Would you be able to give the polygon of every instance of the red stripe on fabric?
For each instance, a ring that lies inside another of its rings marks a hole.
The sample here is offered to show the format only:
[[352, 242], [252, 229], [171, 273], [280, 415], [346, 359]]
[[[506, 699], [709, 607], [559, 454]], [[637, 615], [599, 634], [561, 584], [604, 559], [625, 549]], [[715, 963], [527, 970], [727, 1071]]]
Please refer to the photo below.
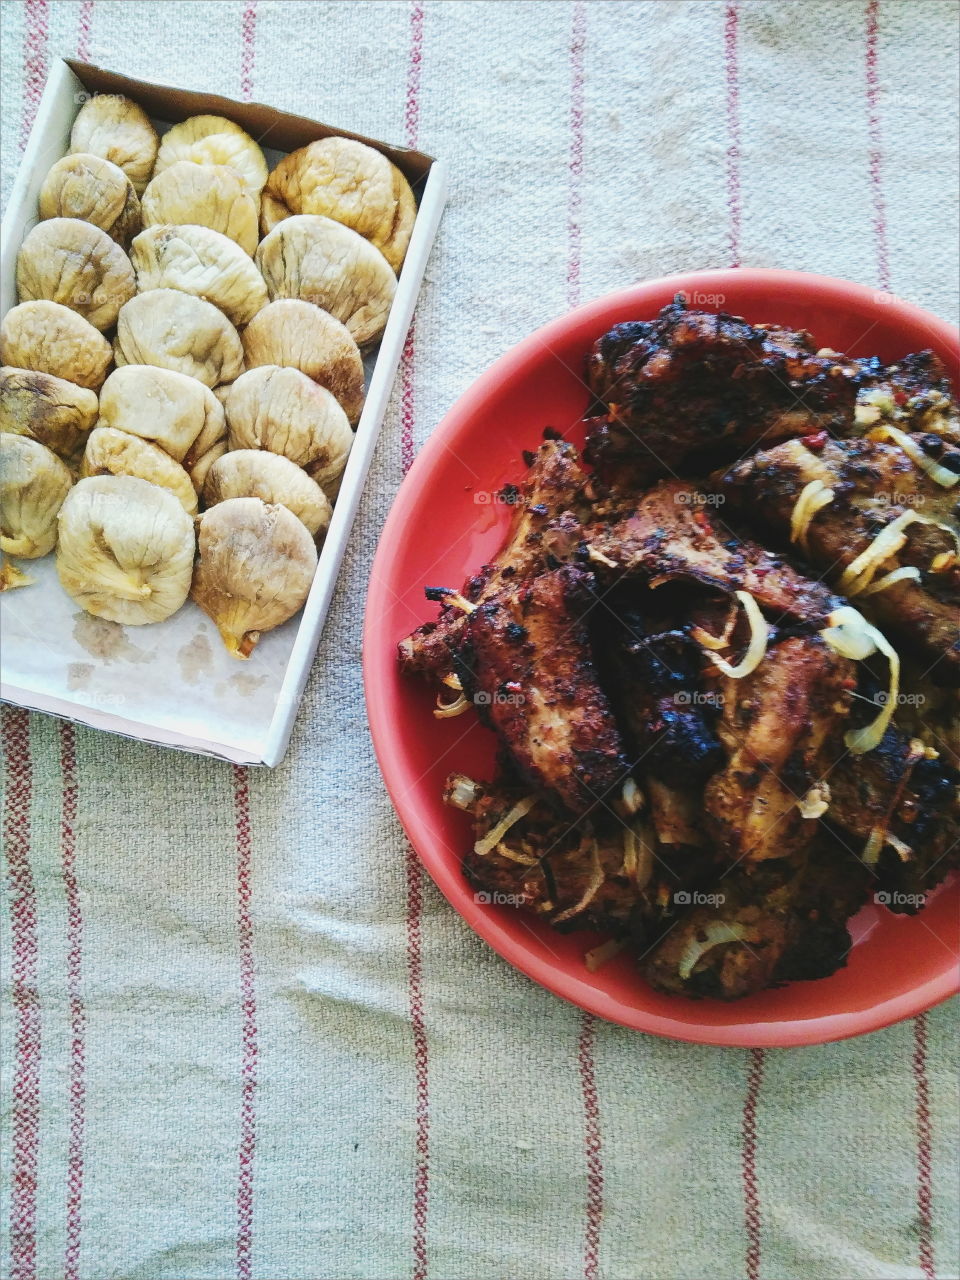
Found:
[[38, 959], [37, 901], [30, 863], [30, 810], [32, 791], [32, 764], [29, 742], [29, 716], [25, 709], [2, 707], [2, 737], [6, 769], [6, 808], [4, 818], [4, 839], [11, 919], [11, 997], [15, 1021], [11, 1124], [12, 1152], [10, 1222], [10, 1280], [36, 1280], [36, 1205], [40, 1104], [41, 1014], [37, 981]]
[[746, 1267], [747, 1280], [759, 1280], [761, 1248], [760, 1234], [761, 1228], [760, 1204], [756, 1166], [757, 1136], [756, 1113], [765, 1064], [765, 1052], [762, 1048], [751, 1049], [742, 1124], [742, 1172], [745, 1224], [747, 1238]]
[[255, 61], [257, 17], [257, 0], [249, 0], [244, 10], [242, 20], [241, 81], [241, 93], [243, 100], [247, 101], [251, 99], [253, 91], [253, 76]]
[[407, 895], [407, 951], [410, 1012], [413, 1036], [416, 1097], [416, 1130], [414, 1194], [413, 1272], [414, 1280], [424, 1280], [427, 1275], [427, 1225], [429, 1178], [429, 1063], [423, 999], [422, 941], [423, 875], [421, 864], [414, 850], [409, 848], [406, 861]]
[[237, 1224], [236, 1267], [238, 1280], [250, 1280], [252, 1263], [254, 1161], [256, 1149], [256, 1099], [258, 1056], [258, 1035], [251, 903], [252, 889], [252, 838], [247, 774], [244, 766], [234, 765], [233, 770], [237, 868], [237, 923], [242, 1021], [241, 1115], [237, 1193]]
[[573, 8], [570, 53], [571, 96], [570, 103], [570, 141], [568, 195], [568, 225], [567, 306], [576, 307], [580, 301], [582, 185], [584, 146], [584, 54], [586, 35], [586, 11], [583, 3], [576, 3]]
[[596, 1030], [596, 1018], [591, 1014], [585, 1013], [582, 1018], [578, 1050], [578, 1061], [585, 1122], [585, 1145], [587, 1176], [586, 1222], [584, 1253], [584, 1280], [596, 1280], [599, 1272], [599, 1246], [604, 1203], [604, 1185], [599, 1102], [595, 1076], [594, 1053]]
[[912, 1064], [915, 1082], [917, 1145], [917, 1200], [919, 1227], [919, 1261], [925, 1280], [936, 1280], [932, 1224], [932, 1132], [927, 1071], [927, 1016], [924, 1012], [914, 1019], [914, 1050]]
[[730, 223], [728, 238], [730, 266], [737, 267], [741, 266], [741, 237], [742, 215], [741, 180], [741, 143], [740, 120], [738, 36], [739, 11], [737, 4], [728, 4], [725, 13], [724, 38], [726, 84], [726, 111], [729, 141], [726, 153], [727, 198]]
[[77, 58], [82, 61], [89, 61], [94, 4], [94, 0], [82, 0], [79, 11], [78, 24]]
[[24, 74], [24, 106], [21, 133], [21, 149], [25, 148], [42, 95], [47, 73], [47, 48], [49, 29], [49, 17], [47, 0], [25, 0]]
[[[566, 296], [568, 307], [576, 307], [581, 299], [582, 225], [582, 182], [584, 167], [585, 74], [584, 70], [587, 29], [586, 5], [581, 0], [577, 0], [572, 9], [569, 55], [570, 86], [568, 192]], [[598, 1274], [604, 1186], [599, 1099], [596, 1084], [594, 1057], [596, 1021], [592, 1014], [583, 1013], [578, 1043], [578, 1066], [584, 1114], [584, 1147], [587, 1183], [585, 1215], [583, 1272], [586, 1280], [595, 1280]]]
[[71, 1040], [68, 1074], [69, 1086], [69, 1129], [67, 1159], [66, 1240], [64, 1269], [66, 1280], [79, 1280], [82, 1219], [81, 1213], [84, 1172], [85, 1080], [85, 1043], [86, 1015], [81, 988], [82, 968], [83, 920], [75, 870], [76, 852], [76, 828], [78, 794], [75, 745], [75, 727], [64, 721], [60, 726], [62, 786], [61, 865], [67, 908], [67, 979]]
[[878, 264], [879, 283], [884, 291], [889, 291], [891, 283], [888, 252], [886, 210], [883, 188], [883, 155], [879, 111], [878, 49], [879, 17], [879, 0], [869, 0], [866, 11], [866, 41], [865, 62], [869, 149], [868, 159], [873, 209], [873, 224]]

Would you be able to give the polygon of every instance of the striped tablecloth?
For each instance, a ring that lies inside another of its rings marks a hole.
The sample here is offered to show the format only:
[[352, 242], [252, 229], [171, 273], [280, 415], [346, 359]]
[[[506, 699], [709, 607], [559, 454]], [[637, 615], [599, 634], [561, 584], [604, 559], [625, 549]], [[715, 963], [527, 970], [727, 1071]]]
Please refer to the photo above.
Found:
[[423, 1280], [813, 1280], [958, 1275], [956, 1007], [947, 1006], [859, 1041], [797, 1051], [724, 1051], [666, 1042], [597, 1022], [529, 983], [481, 944], [441, 900], [401, 837], [371, 752], [361, 694], [360, 629], [367, 574], [379, 531], [406, 466], [454, 398], [507, 346], [570, 305], [647, 276], [730, 263], [806, 268], [878, 285], [955, 319], [957, 304], [957, 7], [932, 0], [831, 3], [123, 3], [2, 0], [2, 141], [6, 193], [52, 58], [76, 54], [134, 75], [259, 100], [447, 157], [452, 167], [452, 195], [329, 622], [286, 763], [274, 772], [240, 770], [4, 709], [6, 904], [3, 914], [2, 1274], [17, 1280], [334, 1280], [413, 1277]]

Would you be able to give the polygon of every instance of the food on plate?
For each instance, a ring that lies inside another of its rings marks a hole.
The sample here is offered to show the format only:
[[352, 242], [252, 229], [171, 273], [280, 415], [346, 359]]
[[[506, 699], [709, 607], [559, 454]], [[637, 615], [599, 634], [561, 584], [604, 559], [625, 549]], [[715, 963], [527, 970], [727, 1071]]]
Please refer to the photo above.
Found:
[[297, 298], [314, 303], [344, 323], [361, 348], [379, 338], [383, 330], [396, 289], [396, 276], [381, 252], [356, 232], [329, 218], [317, 215], [296, 215], [282, 221], [264, 239], [257, 250], [256, 261], [266, 283], [271, 301], [281, 298]]
[[117, 243], [104, 231], [90, 223], [78, 219], [57, 217], [38, 223], [25, 237], [17, 258], [17, 288], [20, 302], [46, 300], [62, 304], [77, 312], [101, 332], [114, 326], [121, 306], [136, 293], [136, 285], [130, 261]]
[[215, 439], [224, 437], [226, 429], [223, 407], [211, 389], [197, 379], [174, 370], [147, 365], [127, 365], [112, 372], [101, 387], [99, 402], [99, 425], [112, 427], [141, 437], [158, 445], [176, 461], [181, 463], [201, 435], [205, 438], [204, 450]]
[[144, 227], [160, 224], [188, 224], [209, 228], [228, 237], [252, 257], [258, 244], [258, 203], [234, 169], [222, 164], [199, 164], [184, 160], [173, 164], [154, 177], [144, 192], [142, 200], [142, 219]]
[[164, 173], [175, 164], [185, 162], [201, 165], [220, 165], [229, 167], [240, 179], [251, 197], [258, 198], [267, 180], [268, 168], [260, 147], [240, 126], [223, 117], [211, 114], [204, 114], [191, 117], [171, 128], [162, 138], [153, 173], [154, 178]]
[[267, 365], [296, 368], [329, 390], [338, 400], [352, 424], [359, 418], [364, 399], [364, 371], [362, 359], [357, 343], [345, 325], [313, 303], [285, 297], [270, 303], [261, 310], [244, 329], [241, 335], [247, 369]]
[[44, 556], [54, 547], [57, 537], [57, 514], [73, 483], [69, 469], [59, 457], [41, 443], [26, 436], [3, 433], [0, 437], [0, 548], [9, 555], [33, 558]]
[[225, 382], [232, 382], [241, 372], [243, 361], [242, 347], [236, 329], [217, 307], [206, 301], [175, 289], [159, 288], [137, 295], [122, 307], [118, 318], [114, 352], [116, 365], [142, 364], [171, 369], [195, 378], [211, 388]]
[[256, 497], [229, 498], [206, 511], [198, 520], [198, 560], [191, 592], [192, 599], [213, 620], [228, 651], [237, 658], [248, 658], [264, 631], [272, 630], [293, 616], [306, 600], [317, 564], [317, 554], [313, 539], [299, 519], [283, 505], [266, 503]]
[[778, 547], [793, 545], [836, 589], [855, 601], [859, 610], [902, 642], [921, 649], [934, 681], [960, 686], [960, 527], [954, 514], [960, 495], [960, 452], [934, 433], [904, 433], [878, 424], [864, 440], [790, 440], [744, 459], [717, 479], [718, 488], [751, 526], [764, 534]]
[[399, 644], [400, 667], [439, 689], [434, 715], [443, 720], [475, 712], [499, 739], [496, 775], [490, 783], [451, 774], [443, 798], [472, 818], [473, 840], [464, 857], [464, 872], [477, 890], [502, 895], [563, 931], [589, 928], [612, 936], [585, 957], [589, 968], [622, 948], [634, 953], [648, 983], [667, 994], [732, 999], [790, 981], [826, 977], [844, 964], [851, 945], [848, 921], [868, 898], [910, 915], [960, 862], [960, 774], [948, 734], [956, 731], [960, 626], [957, 411], [943, 368], [930, 352], [887, 365], [817, 348], [808, 334], [687, 310], [678, 300], [653, 320], [620, 325], [596, 341], [586, 361], [597, 400], [585, 424], [589, 473], [574, 448], [548, 429], [522, 480], [502, 490], [513, 516], [503, 549], [464, 583], [425, 588], [441, 610]]
[[81, 477], [104, 475], [128, 475], [135, 476], [169, 490], [177, 499], [189, 515], [195, 515], [198, 509], [197, 494], [186, 470], [160, 447], [135, 435], [107, 426], [99, 426], [92, 431], [87, 442], [80, 469]]
[[207, 475], [203, 489], [204, 502], [208, 509], [227, 499], [239, 497], [256, 497], [268, 504], [281, 504], [293, 513], [314, 537], [327, 529], [332, 513], [332, 507], [321, 487], [293, 462], [281, 455], [263, 450], [239, 449], [224, 454], [213, 463]]
[[95, 392], [50, 374], [4, 366], [0, 371], [0, 431], [26, 436], [39, 442], [67, 461], [72, 461], [82, 449], [88, 433], [98, 418], [98, 399]]
[[43, 300], [21, 303], [8, 311], [0, 324], [0, 363], [35, 372], [50, 374], [96, 392], [103, 382], [113, 356], [110, 344], [96, 328], [73, 310], [56, 302]]
[[103, 230], [125, 250], [141, 228], [141, 205], [133, 185], [124, 171], [110, 161], [93, 154], [78, 153], [65, 156], [54, 164], [45, 178], [39, 194], [39, 215], [42, 220], [64, 217], [86, 221]]
[[355, 140], [334, 136], [312, 142], [284, 157], [270, 175], [262, 195], [261, 214], [262, 229], [265, 235], [290, 215], [309, 214], [327, 216], [353, 229], [379, 249], [395, 272], [400, 271], [416, 215], [416, 202], [406, 177], [383, 154]]
[[73, 124], [70, 139], [70, 154], [91, 154], [104, 158], [119, 167], [129, 178], [139, 196], [143, 192], [150, 178], [158, 152], [158, 136], [146, 113], [137, 103], [120, 94], [100, 94], [87, 99], [83, 104]]
[[60, 509], [57, 572], [64, 590], [88, 613], [126, 625], [140, 625], [164, 620], [182, 606], [190, 590], [195, 548], [193, 521], [171, 491], [131, 475], [100, 475], [79, 479]]
[[303, 468], [328, 494], [334, 491], [346, 462], [354, 438], [345, 414], [332, 394], [297, 369], [262, 366], [244, 372], [227, 390], [224, 398], [231, 449], [265, 449], [284, 456]]
[[137, 289], [142, 293], [150, 290], [175, 289], [202, 298], [218, 307], [234, 325], [241, 326], [249, 322], [267, 302], [267, 291], [262, 277], [248, 255], [229, 237], [203, 226], [157, 224], [149, 227], [137, 236], [131, 247], [131, 260], [136, 276]]

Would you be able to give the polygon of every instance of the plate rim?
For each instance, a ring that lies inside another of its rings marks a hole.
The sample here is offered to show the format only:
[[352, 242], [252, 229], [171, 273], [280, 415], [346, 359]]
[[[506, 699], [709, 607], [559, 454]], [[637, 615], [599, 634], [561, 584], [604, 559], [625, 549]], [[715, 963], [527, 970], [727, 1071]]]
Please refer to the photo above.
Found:
[[400, 485], [380, 534], [370, 570], [362, 638], [362, 667], [367, 718], [377, 762], [395, 812], [415, 854], [454, 911], [488, 945], [513, 968], [567, 1002], [616, 1025], [676, 1041], [742, 1049], [809, 1046], [854, 1038], [914, 1017], [960, 992], [960, 962], [905, 991], [863, 1009], [759, 1023], [695, 1024], [635, 1008], [636, 1018], [625, 1017], [620, 1001], [526, 950], [518, 958], [512, 933], [499, 920], [501, 912], [463, 898], [463, 881], [450, 867], [422, 852], [429, 844], [429, 829], [407, 797], [398, 795], [391, 779], [389, 723], [371, 692], [383, 636], [378, 634], [379, 612], [377, 605], [398, 543], [396, 535], [416, 506], [420, 475], [447, 446], [446, 440], [478, 401], [526, 362], [529, 351], [545, 344], [574, 324], [626, 304], [648, 305], [650, 295], [692, 291], [710, 292], [710, 286], [735, 277], [795, 291], [803, 287], [825, 288], [852, 301], [879, 305], [882, 297], [896, 313], [927, 330], [960, 357], [960, 331], [931, 312], [885, 291], [838, 277], [781, 268], [719, 268], [678, 273], [639, 282], [588, 301], [551, 319], [512, 345], [463, 390], [430, 433]]

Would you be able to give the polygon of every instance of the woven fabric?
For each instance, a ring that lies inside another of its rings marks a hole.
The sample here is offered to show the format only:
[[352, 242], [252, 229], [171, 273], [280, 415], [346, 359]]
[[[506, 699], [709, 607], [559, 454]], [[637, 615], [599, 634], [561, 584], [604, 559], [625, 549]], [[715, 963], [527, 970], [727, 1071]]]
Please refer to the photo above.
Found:
[[261, 101], [446, 157], [451, 165], [451, 197], [330, 616], [286, 761], [275, 771], [245, 771], [4, 708], [7, 903], [2, 914], [3, 1014], [1, 1273], [17, 1280], [514, 1280], [840, 1280], [958, 1275], [956, 1004], [856, 1041], [792, 1051], [719, 1050], [663, 1041], [597, 1022], [530, 983], [484, 946], [442, 900], [407, 848], [382, 785], [366, 729], [360, 662], [361, 622], [370, 558], [405, 465], [460, 392], [506, 347], [570, 305], [647, 276], [730, 263], [786, 266], [854, 278], [956, 319], [957, 30], [955, 5], [928, 0], [834, 3], [124, 3], [2, 3], [2, 133], [5, 194], [51, 60], [77, 54], [135, 76]]

